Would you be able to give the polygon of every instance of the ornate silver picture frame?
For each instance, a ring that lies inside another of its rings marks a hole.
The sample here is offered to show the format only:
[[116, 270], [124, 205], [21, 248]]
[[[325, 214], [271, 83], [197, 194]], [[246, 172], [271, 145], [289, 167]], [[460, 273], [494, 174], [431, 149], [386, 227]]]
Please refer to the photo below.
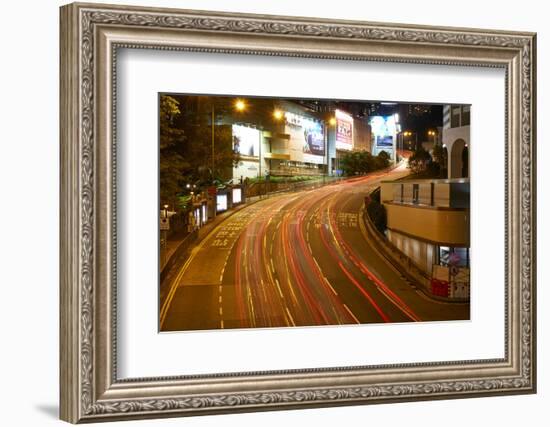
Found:
[[[346, 21], [88, 4], [73, 4], [61, 7], [60, 133], [61, 137], [60, 274], [60, 417], [72, 423], [298, 408], [529, 393], [536, 391], [535, 247], [536, 213], [535, 155], [536, 151], [536, 34], [530, 33]], [[505, 144], [505, 213], [504, 282], [502, 286], [505, 301], [503, 358], [460, 361], [350, 366], [180, 376], [122, 379], [117, 375], [117, 349], [121, 337], [117, 334], [116, 131], [116, 72], [117, 50], [123, 48], [273, 56], [421, 64], [501, 68], [505, 73]]]

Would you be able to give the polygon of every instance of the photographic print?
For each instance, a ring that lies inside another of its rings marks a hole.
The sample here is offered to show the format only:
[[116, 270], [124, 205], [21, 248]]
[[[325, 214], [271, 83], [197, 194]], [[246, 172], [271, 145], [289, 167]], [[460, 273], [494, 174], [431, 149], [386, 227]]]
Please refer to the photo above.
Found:
[[336, 20], [314, 18], [75, 3], [60, 10], [60, 419], [76, 423], [519, 394], [536, 393], [536, 34], [531, 32]]
[[322, 99], [301, 99], [161, 93], [159, 97], [159, 295], [160, 331], [177, 331], [465, 320], [470, 317], [470, 184], [469, 175], [470, 105], [455, 105]]

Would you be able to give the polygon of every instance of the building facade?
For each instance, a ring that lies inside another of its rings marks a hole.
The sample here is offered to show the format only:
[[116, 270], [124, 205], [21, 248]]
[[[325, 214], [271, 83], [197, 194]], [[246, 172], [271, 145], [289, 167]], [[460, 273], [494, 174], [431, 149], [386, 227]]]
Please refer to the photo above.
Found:
[[447, 163], [448, 178], [462, 178], [469, 177], [470, 171], [469, 163], [470, 131], [470, 105], [445, 105], [443, 112], [443, 123], [442, 140], [443, 146], [447, 151]]
[[[386, 236], [390, 242], [430, 279], [426, 286], [431, 290], [436, 289], [441, 296], [464, 299], [469, 297], [469, 278], [470, 258], [469, 181], [465, 179], [453, 179], [449, 180], [410, 180], [381, 182], [381, 200], [387, 212], [387, 229]], [[442, 288], [446, 291], [441, 293]]]
[[339, 174], [339, 159], [349, 151], [371, 151], [372, 139], [370, 126], [365, 117], [355, 117], [343, 110], [319, 111], [297, 102], [276, 100], [260, 114], [228, 117], [223, 122], [232, 126], [233, 150], [238, 156], [238, 161], [233, 170], [233, 181], [271, 176], [294, 176], [301, 175], [316, 176]]

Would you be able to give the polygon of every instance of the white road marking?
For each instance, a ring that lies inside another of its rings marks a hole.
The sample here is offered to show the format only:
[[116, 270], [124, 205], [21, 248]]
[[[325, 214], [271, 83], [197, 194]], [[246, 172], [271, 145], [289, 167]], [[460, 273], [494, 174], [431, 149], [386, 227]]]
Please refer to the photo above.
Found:
[[293, 326], [296, 326], [295, 322], [291, 315], [289, 310], [288, 307], [285, 307], [287, 314]]
[[356, 322], [356, 323], [360, 324], [361, 323], [357, 318], [351, 311], [346, 304], [343, 304], [344, 307], [350, 315]]

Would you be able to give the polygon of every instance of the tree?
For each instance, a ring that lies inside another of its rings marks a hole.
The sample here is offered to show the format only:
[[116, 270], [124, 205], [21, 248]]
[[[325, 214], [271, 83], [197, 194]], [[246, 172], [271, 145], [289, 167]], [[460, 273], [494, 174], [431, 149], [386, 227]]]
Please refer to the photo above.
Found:
[[376, 159], [376, 169], [383, 169], [388, 167], [390, 163], [390, 155], [385, 151], [380, 151], [377, 156]]
[[[187, 137], [185, 143], [181, 148], [181, 155], [190, 160], [183, 172], [185, 181], [202, 186], [212, 185], [213, 183], [225, 181], [232, 176], [231, 169], [236, 163], [239, 156], [233, 152], [232, 141], [232, 130], [230, 125], [219, 123], [221, 117], [230, 114], [233, 107], [231, 98], [202, 96], [175, 96], [185, 107], [177, 121], [177, 126], [184, 131]], [[214, 128], [214, 150], [212, 150], [212, 128]], [[211, 124], [214, 112], [214, 126]]]
[[388, 153], [382, 150], [375, 158], [369, 151], [356, 151], [345, 153], [340, 159], [340, 166], [345, 176], [350, 176], [366, 174], [370, 172], [388, 167], [390, 162], [390, 157]]
[[430, 155], [423, 147], [419, 147], [409, 158], [408, 163], [409, 163], [409, 167], [414, 173], [418, 174], [426, 171], [427, 167], [429, 163], [432, 159]]
[[370, 198], [366, 207], [367, 213], [376, 228], [380, 233], [384, 234], [387, 227], [387, 215], [385, 207], [378, 201], [374, 198]]
[[438, 164], [438, 172], [439, 172], [438, 176], [442, 177], [446, 177], [447, 173], [447, 150], [440, 144], [435, 144], [432, 151], [433, 162]]
[[180, 153], [180, 147], [185, 141], [185, 133], [174, 125], [175, 121], [181, 114], [179, 103], [176, 99], [170, 96], [162, 95], [160, 98], [159, 115], [160, 151], [159, 155], [160, 181], [160, 197], [161, 205], [168, 204], [175, 208], [177, 204], [177, 195], [180, 190], [182, 171], [185, 167], [186, 163]]

